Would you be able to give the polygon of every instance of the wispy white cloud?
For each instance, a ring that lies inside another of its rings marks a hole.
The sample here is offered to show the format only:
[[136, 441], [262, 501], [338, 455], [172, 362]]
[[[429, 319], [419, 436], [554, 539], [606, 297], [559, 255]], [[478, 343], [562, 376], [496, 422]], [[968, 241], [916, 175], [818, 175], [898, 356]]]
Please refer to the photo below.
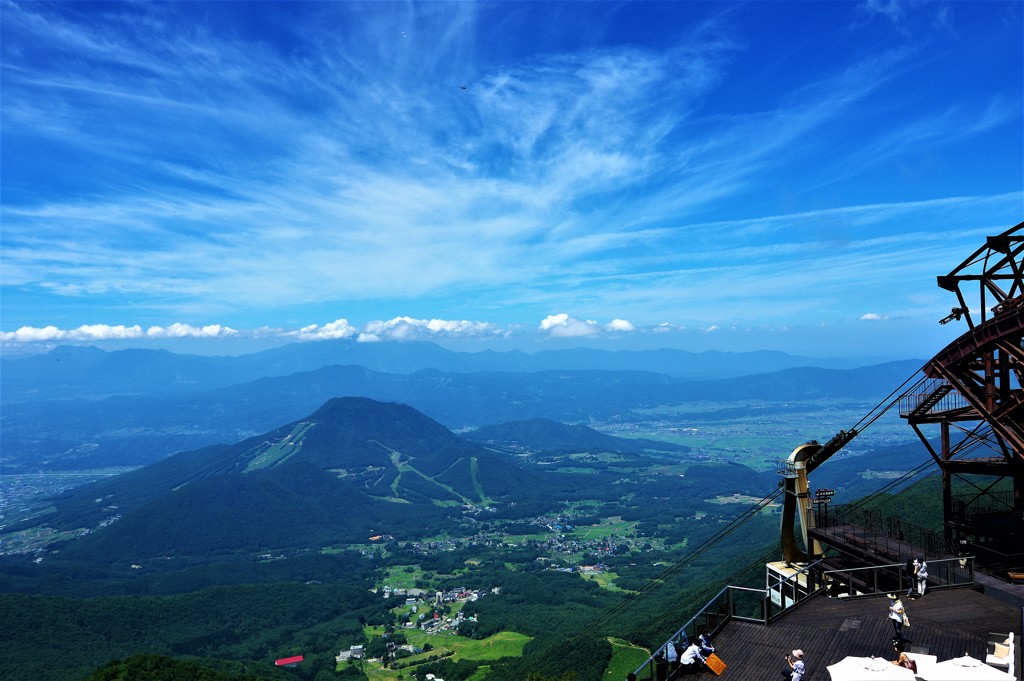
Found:
[[464, 320], [418, 319], [405, 316], [385, 320], [371, 321], [365, 327], [363, 333], [376, 338], [394, 340], [408, 340], [428, 338], [496, 337], [506, 335], [508, 331], [490, 323]]
[[[638, 50], [605, 50], [552, 56], [483, 72], [467, 89], [375, 73], [382, 65], [361, 52], [340, 69], [351, 78], [314, 78], [315, 73], [365, 45], [340, 44], [324, 36], [302, 64], [262, 50], [254, 57], [242, 44], [197, 29], [168, 40], [148, 40], [172, 18], [156, 16], [129, 31], [68, 21], [61, 16], [18, 9], [25, 32], [45, 42], [47, 35], [65, 35], [63, 51], [78, 51], [83, 67], [62, 72], [59, 84], [38, 64], [20, 76], [18, 93], [40, 92], [105, 108], [115, 99], [131, 98], [144, 115], [131, 116], [110, 145], [106, 126], [97, 126], [75, 106], [64, 106], [66, 125], [53, 131], [62, 143], [159, 171], [156, 179], [149, 170], [119, 197], [7, 207], [8, 240], [22, 285], [36, 285], [56, 275], [46, 251], [65, 262], [50, 290], [65, 294], [128, 291], [208, 299], [218, 290], [241, 304], [283, 306], [302, 288], [304, 297], [322, 300], [350, 295], [426, 294], [448, 287], [500, 286], [515, 277], [535, 278], [547, 268], [549, 245], [569, 244], [576, 257], [603, 246], [577, 238], [587, 226], [572, 216], [576, 202], [657, 171], [648, 161], [676, 115], [660, 112], [652, 91], [702, 86], [713, 61], [693, 47], [685, 68], [675, 68], [666, 56]], [[263, 156], [228, 154], [229, 160], [211, 163], [207, 144], [203, 154], [169, 154], [165, 144], [177, 138], [181, 147], [227, 115], [237, 131], [210, 141], [226, 153], [234, 140], [277, 152], [269, 173]], [[446, 48], [460, 53], [473, 32], [472, 14], [452, 4], [453, 15], [431, 18], [445, 29]], [[325, 101], [310, 112], [287, 104], [291, 89], [312, 85]], [[404, 16], [375, 16], [382, 45], [395, 43]], [[433, 64], [395, 54], [403, 71], [436, 70], [446, 61], [432, 48]], [[101, 67], [133, 68], [146, 76], [134, 82], [130, 71], [110, 82]], [[25, 123], [54, 118], [23, 99]], [[174, 108], [174, 124], [153, 136], [153, 113], [161, 120]], [[71, 240], [70, 224], [88, 225], [89, 242]], [[126, 252], [136, 255], [137, 271], [122, 270]], [[266, 83], [276, 82], [282, 99], [275, 99]], [[302, 258], [301, 284], [291, 262]], [[533, 276], [521, 263], [537, 261]], [[109, 14], [109, 23], [134, 20]], [[460, 267], [460, 255], [476, 266]], [[197, 101], [196, 87], [208, 94]], [[107, 268], [121, 276], [101, 276]]]
[[859, 7], [860, 11], [865, 15], [870, 17], [875, 16], [880, 16], [894, 23], [898, 23], [904, 20], [911, 2], [904, 0], [865, 0]]
[[[917, 108], [890, 94], [919, 69], [920, 43], [868, 48], [815, 68], [812, 82], [795, 78], [766, 99], [731, 98], [733, 67], [748, 46], [735, 16], [687, 26], [669, 46], [608, 44], [497, 57], [487, 51], [488, 10], [473, 3], [381, 4], [323, 3], [279, 28], [304, 38], [283, 48], [224, 28], [215, 9], [199, 18], [186, 5], [110, 5], [95, 15], [37, 4], [5, 5], [4, 136], [57, 146], [78, 177], [73, 191], [30, 192], [5, 177], [3, 220], [5, 292], [124, 305], [180, 319], [256, 318], [255, 327], [296, 306], [336, 309], [349, 301], [404, 303], [467, 318], [486, 308], [508, 310], [511, 324], [534, 320], [549, 310], [573, 309], [578, 316], [551, 315], [539, 329], [548, 336], [577, 337], [660, 329], [725, 327], [735, 320], [820, 321], [867, 307], [861, 296], [896, 295], [893, 315], [934, 304], [933, 277], [1022, 206], [1021, 192], [994, 185], [990, 194], [913, 193], [929, 199], [892, 200], [899, 192], [861, 190], [875, 169], [914, 150], [932, 151], [990, 134], [1019, 120], [1019, 93], [949, 99]], [[341, 338], [380, 339], [501, 336], [511, 326], [398, 317], [358, 326], [342, 320], [285, 332], [295, 339]], [[902, 21], [903, 4], [870, 2], [863, 11]], [[43, 334], [50, 317], [22, 335]]]
[[956, 29], [951, 23], [951, 18], [957, 3], [944, 1], [920, 0], [865, 0], [857, 6], [857, 19], [869, 25], [872, 20], [879, 19], [887, 25], [903, 35], [912, 35], [915, 31], [922, 32], [932, 29], [940, 30], [944, 33], [953, 33]]
[[284, 332], [284, 336], [292, 336], [301, 341], [334, 339], [343, 338], [349, 338], [359, 333], [358, 329], [350, 325], [346, 319], [339, 319], [321, 326], [316, 324], [308, 325], [295, 331]]

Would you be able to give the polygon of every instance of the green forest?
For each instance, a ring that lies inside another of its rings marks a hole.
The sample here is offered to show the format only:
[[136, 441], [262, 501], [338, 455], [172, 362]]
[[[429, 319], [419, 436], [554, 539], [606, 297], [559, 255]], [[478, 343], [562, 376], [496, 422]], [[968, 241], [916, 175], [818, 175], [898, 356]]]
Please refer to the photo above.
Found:
[[[115, 660], [143, 654], [183, 658], [208, 668], [211, 660], [223, 661], [211, 673], [241, 675], [239, 664], [266, 677], [322, 680], [338, 676], [364, 677], [355, 666], [342, 666], [339, 673], [333, 658], [339, 650], [366, 640], [365, 624], [395, 625], [391, 608], [405, 601], [401, 597], [386, 599], [373, 592], [366, 572], [355, 568], [348, 578], [335, 569], [332, 583], [285, 582], [192, 588], [212, 577], [199, 568], [132, 583], [137, 595], [114, 595], [89, 598], [8, 593], [0, 597], [0, 613], [12, 633], [0, 645], [8, 663], [0, 678], [46, 681], [82, 678]], [[657, 597], [631, 601], [629, 591], [607, 589], [576, 574], [551, 570], [539, 559], [544, 552], [540, 546], [473, 548], [423, 555], [398, 547], [384, 559], [371, 560], [349, 554], [331, 559], [339, 566], [346, 564], [417, 564], [433, 589], [461, 587], [500, 590], [472, 604], [480, 624], [460, 630], [460, 634], [480, 639], [505, 630], [531, 636], [522, 659], [489, 664], [489, 680], [522, 679], [526, 670], [556, 677], [573, 670], [583, 679], [599, 679], [612, 653], [606, 637], [616, 636], [651, 646], [668, 636], [721, 580], [707, 580], [721, 561], [747, 560], [751, 547], [764, 544], [776, 521], [767, 517], [719, 551], [674, 574], [665, 576], [669, 564], [644, 551], [626, 550], [599, 557], [627, 589], [658, 581]], [[406, 675], [422, 675], [433, 669], [446, 680], [471, 677], [480, 665], [470, 661], [443, 660], [411, 669]], [[304, 654], [304, 662], [294, 669], [278, 670], [269, 666], [275, 658]], [[146, 591], [175, 591], [169, 587], [179, 575], [178, 593], [138, 595]], [[686, 553], [682, 549], [658, 558], [678, 558]], [[88, 586], [80, 583], [67, 590], [84, 591]], [[701, 533], [691, 532], [690, 541], [700, 541]], [[101, 673], [116, 674], [117, 664]], [[575, 651], [567, 662], [566, 645]], [[293, 561], [273, 561], [282, 568]]]
[[[460, 655], [426, 655], [422, 664], [404, 665], [392, 673], [422, 681], [429, 672], [450, 681], [600, 681], [612, 660], [615, 639], [649, 651], [659, 646], [726, 583], [760, 586], [765, 562], [777, 557], [779, 515], [770, 507], [732, 531], [707, 552], [699, 550], [748, 505], [717, 503], [716, 497], [738, 493], [759, 499], [771, 490], [775, 477], [733, 463], [672, 465], [644, 459], [624, 463], [619, 456], [547, 456], [552, 468], [580, 483], [576, 495], [558, 500], [537, 496], [493, 510], [408, 517], [391, 527], [401, 538], [315, 551], [301, 548], [259, 553], [239, 552], [148, 560], [138, 567], [81, 552], [53, 551], [41, 561], [6, 556], [0, 564], [0, 614], [10, 633], [0, 643], [7, 664], [0, 669], [0, 679], [48, 681], [115, 679], [291, 679], [302, 681], [369, 679], [367, 662], [338, 664], [334, 656], [354, 645], [383, 646], [367, 629], [381, 626], [397, 638], [403, 596], [385, 597], [381, 589], [393, 574], [409, 574], [409, 585], [425, 590], [476, 589], [487, 594], [471, 604], [472, 618], [449, 635], [481, 639], [506, 631], [530, 638], [520, 657], [482, 660]], [[902, 505], [930, 516], [935, 495], [928, 480], [897, 499], [877, 499], [890, 512], [901, 512]], [[600, 564], [601, 579], [585, 579], [572, 568]], [[305, 659], [294, 668], [275, 668], [274, 660], [299, 655]]]

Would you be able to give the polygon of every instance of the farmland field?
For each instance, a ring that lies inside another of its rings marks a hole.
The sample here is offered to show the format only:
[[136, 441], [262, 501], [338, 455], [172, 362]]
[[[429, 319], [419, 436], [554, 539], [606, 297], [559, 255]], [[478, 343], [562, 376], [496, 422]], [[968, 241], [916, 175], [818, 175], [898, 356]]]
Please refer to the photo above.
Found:
[[[429, 634], [418, 629], [407, 629], [402, 631], [411, 645], [422, 648], [425, 643], [430, 643], [434, 646], [433, 650], [401, 659], [401, 663], [406, 664], [451, 652], [451, 659], [494, 660], [504, 657], [513, 657], [521, 655], [523, 648], [532, 638], [513, 632], [504, 631], [482, 640], [475, 640], [459, 636], [453, 633], [445, 634]], [[407, 676], [407, 668], [389, 669], [382, 666], [379, 662], [365, 661], [363, 665], [364, 671], [371, 680], [386, 681], [396, 681]], [[382, 627], [367, 627], [366, 634], [368, 638], [384, 633]]]
[[[684, 462], [714, 461], [739, 463], [758, 471], [771, 470], [798, 445], [812, 439], [827, 442], [837, 431], [854, 427], [875, 405], [853, 402], [833, 401], [829, 403], [788, 403], [784, 404], [752, 403], [719, 404], [715, 403], [690, 403], [675, 406], [667, 405], [643, 411], [634, 410], [627, 421], [594, 425], [598, 430], [615, 436], [654, 439], [688, 446], [692, 450], [680, 457]], [[913, 435], [896, 413], [888, 412], [841, 452], [840, 457], [855, 456], [873, 448], [913, 440]]]
[[626, 678], [627, 674], [640, 667], [649, 658], [650, 652], [621, 639], [609, 638], [612, 648], [612, 658], [605, 672], [603, 679], [607, 681], [620, 681]]

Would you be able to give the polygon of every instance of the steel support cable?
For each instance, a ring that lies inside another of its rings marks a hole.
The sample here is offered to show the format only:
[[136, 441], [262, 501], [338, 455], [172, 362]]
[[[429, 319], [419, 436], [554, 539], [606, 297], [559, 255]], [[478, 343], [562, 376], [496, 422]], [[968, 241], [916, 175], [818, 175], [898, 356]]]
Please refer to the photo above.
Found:
[[[856, 502], [848, 505], [855, 509], [866, 508], [870, 506], [881, 496], [888, 493], [897, 486], [923, 472], [935, 463], [930, 459], [920, 464], [910, 471], [887, 483], [880, 488]], [[931, 476], [924, 476], [921, 480], [926, 479]], [[912, 485], [907, 487], [908, 490]]]
[[[964, 460], [969, 455], [985, 446], [990, 449], [992, 444], [987, 437], [992, 434], [990, 425], [987, 431], [982, 432], [975, 428], [970, 434], [966, 430], [962, 431], [971, 437], [966, 437], [957, 444], [950, 461]], [[917, 467], [888, 483], [864, 499], [869, 499], [888, 492], [902, 481], [919, 473], [933, 464], [937, 465], [934, 459], [929, 459]], [[963, 475], [955, 474], [959, 477]], [[931, 476], [926, 476], [923, 480]]]
[[[728, 524], [660, 574], [652, 578], [640, 589], [596, 618], [571, 638], [557, 646], [558, 650], [598, 628], [606, 622], [631, 607], [643, 597], [663, 586], [665, 579], [680, 571], [697, 558], [706, 553], [761, 511], [783, 492], [783, 488], [778, 488], [735, 518]], [[557, 650], [553, 648], [545, 652], [540, 659], [544, 659], [554, 654]]]
[[[912, 394], [929, 380], [926, 376], [917, 379], [910, 388], [904, 389], [917, 375], [917, 373], [909, 377], [899, 386], [893, 390], [871, 410], [853, 427], [860, 433], [875, 422], [896, 405], [905, 397]], [[888, 492], [912, 477], [918, 475], [934, 463], [934, 459], [929, 459], [903, 475], [890, 482], [853, 505], [854, 508], [860, 508], [868, 505], [879, 496]], [[882, 405], [886, 405], [879, 411]]]
[[[874, 502], [882, 503], [885, 499], [880, 499], [881, 495], [887, 494], [895, 488], [898, 484], [924, 472], [931, 464], [931, 462], [926, 462], [879, 490], [866, 497], [855, 504], [852, 504], [853, 508], [870, 510], [877, 507]], [[899, 494], [907, 492], [926, 480], [930, 479], [935, 475], [933, 474], [923, 475], [906, 486], [899, 490]]]
[[[974, 488], [978, 493], [975, 497], [975, 499], [980, 498], [982, 496], [989, 495], [992, 489], [998, 481], [994, 481], [989, 487], [984, 489], [970, 479], [964, 474], [954, 472], [953, 475], [970, 487]], [[982, 446], [982, 442], [976, 440], [971, 448], [978, 448]], [[987, 443], [991, 449], [991, 443]], [[998, 476], [1001, 478], [1009, 476]]]
[[577, 635], [581, 636], [632, 606], [643, 597], [663, 586], [666, 579], [677, 573], [697, 558], [703, 555], [761, 511], [783, 492], [781, 488], [768, 495], [735, 518], [723, 528], [707, 539], [657, 576], [653, 577], [639, 590], [632, 594], [597, 618]]
[[[738, 529], [784, 492], [784, 488], [780, 487], [751, 506], [739, 516], [661, 573], [651, 579], [639, 590], [630, 595], [598, 617], [565, 643], [570, 643], [601, 626], [607, 621], [633, 606], [638, 601], [664, 585], [666, 579], [672, 576], [709, 551], [724, 539]], [[908, 394], [909, 390], [896, 394], [915, 378], [915, 373], [872, 408], [855, 426], [858, 433], [875, 422]], [[551, 648], [542, 655], [542, 659], [554, 654], [555, 649]], [[925, 377], [915, 382], [915, 387], [925, 382]], [[559, 651], [564, 646], [558, 646]]]
[[[762, 555], [762, 556], [736, 571], [724, 579], [716, 582], [711, 586], [706, 587], [698, 593], [688, 597], [675, 608], [668, 610], [663, 614], [645, 623], [646, 629], [676, 617], [676, 610], [684, 610], [698, 604], [705, 602], [710, 595], [720, 592], [723, 588], [720, 584], [731, 585], [736, 577], [756, 567], [763, 567], [776, 552], [774, 551]], [[626, 640], [631, 640], [635, 636], [641, 633], [641, 629], [637, 628], [621, 636]]]
[[[758, 513], [772, 501], [785, 491], [781, 487], [751, 506], [722, 529], [664, 571], [651, 579], [640, 589], [609, 610], [580, 632], [580, 636], [620, 613], [651, 592], [663, 586], [664, 581], [712, 549], [720, 542]], [[915, 378], [916, 374], [909, 377], [871, 409], [855, 426], [858, 432], [871, 425], [898, 403], [909, 391], [899, 392]], [[920, 385], [925, 379], [917, 379], [914, 387]]]
[[[891, 481], [855, 504], [851, 504], [855, 509], [869, 506], [880, 496], [887, 493], [907, 480], [918, 475], [935, 464], [934, 459], [929, 458], [910, 471]], [[964, 448], [957, 451], [953, 460], [962, 459], [968, 454], [982, 446], [982, 442], [976, 439]], [[900, 490], [901, 493], [932, 477], [932, 475], [923, 476], [906, 487]], [[957, 474], [957, 477], [963, 477]]]
[[[910, 471], [895, 479], [856, 503], [850, 505], [856, 508], [866, 508], [872, 505], [881, 495], [886, 494], [905, 481], [918, 475], [936, 463], [933, 459], [928, 459]], [[956, 452], [953, 460], [963, 459], [966, 455], [983, 446], [983, 441], [976, 440]], [[899, 491], [902, 493], [931, 478], [934, 474], [921, 477]], [[969, 484], [980, 491], [983, 491], [961, 475], [955, 474], [958, 478], [964, 479]]]
[[[623, 609], [642, 596], [660, 587], [664, 579], [674, 574], [715, 546], [785, 491], [780, 487], [750, 507], [726, 526], [656, 577], [652, 578], [642, 589], [629, 597], [623, 603], [616, 606], [613, 610]], [[894, 389], [868, 412], [855, 426], [858, 432], [870, 426], [908, 394], [910, 390], [903, 390], [906, 385], [915, 379], [916, 373], [907, 378], [901, 385]], [[927, 378], [920, 378], [915, 382], [914, 388], [924, 382]]]
[[[657, 579], [661, 580], [674, 574], [685, 567], [694, 560], [715, 547], [719, 542], [738, 529], [750, 519], [755, 516], [784, 491], [780, 488], [749, 507], [742, 513], [731, 521], [723, 528], [707, 539], [661, 574]], [[657, 583], [651, 590], [661, 586]]]
[[[919, 372], [914, 374], [905, 379], [903, 383], [894, 389], [864, 416], [854, 427], [857, 432], [861, 432], [871, 425], [887, 412], [894, 406], [898, 404], [901, 399], [911, 394], [914, 389], [919, 387], [928, 380], [927, 377], [918, 378], [910, 388], [903, 390], [906, 385], [915, 379]], [[878, 411], [884, 404], [886, 406]]]

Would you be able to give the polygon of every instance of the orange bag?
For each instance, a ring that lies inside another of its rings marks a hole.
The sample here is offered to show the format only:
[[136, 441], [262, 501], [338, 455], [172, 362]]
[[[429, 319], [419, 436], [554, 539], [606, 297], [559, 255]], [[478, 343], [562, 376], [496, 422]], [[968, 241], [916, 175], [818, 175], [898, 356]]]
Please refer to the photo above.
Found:
[[712, 670], [716, 675], [720, 675], [725, 669], [727, 665], [714, 653], [713, 653], [706, 658], [706, 666]]

